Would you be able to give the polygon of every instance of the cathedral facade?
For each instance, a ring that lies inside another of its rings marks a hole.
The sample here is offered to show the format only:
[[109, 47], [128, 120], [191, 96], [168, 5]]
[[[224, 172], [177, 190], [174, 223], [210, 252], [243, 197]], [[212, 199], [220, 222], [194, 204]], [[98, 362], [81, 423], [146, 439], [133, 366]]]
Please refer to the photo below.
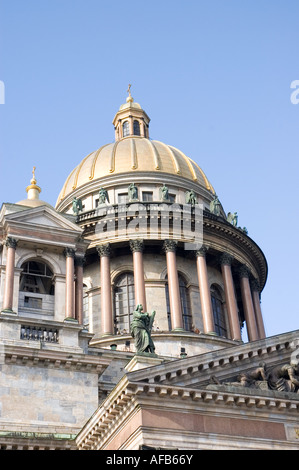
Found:
[[[25, 199], [16, 203], [3, 203], [0, 214], [0, 234], [2, 241], [0, 263], [0, 449], [138, 450], [144, 449], [298, 449], [299, 437], [298, 413], [299, 407], [298, 330], [267, 339], [259, 300], [267, 278], [267, 262], [261, 249], [249, 236], [246, 227], [239, 227], [237, 213], [225, 211], [211, 183], [201, 168], [180, 150], [162, 142], [150, 139], [148, 115], [132, 97], [129, 87], [129, 96], [113, 118], [115, 140], [88, 154], [69, 174], [59, 194], [55, 208], [42, 200], [34, 169]], [[148, 321], [142, 341], [137, 341], [140, 327], [133, 328], [136, 313], [141, 312]], [[245, 329], [248, 341], [241, 340]]]

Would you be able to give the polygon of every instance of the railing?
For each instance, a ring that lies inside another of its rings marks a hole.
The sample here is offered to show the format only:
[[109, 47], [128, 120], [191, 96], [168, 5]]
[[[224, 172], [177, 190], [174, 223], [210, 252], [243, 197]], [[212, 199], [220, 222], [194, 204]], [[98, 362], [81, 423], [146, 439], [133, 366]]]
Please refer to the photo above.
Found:
[[117, 238], [120, 240], [138, 236], [140, 238], [165, 240], [166, 239], [174, 239], [199, 245], [202, 243], [203, 218], [203, 206], [200, 204], [193, 206], [186, 204], [159, 202], [133, 202], [131, 203], [102, 206], [93, 210], [84, 212], [78, 215], [77, 222], [84, 227], [84, 235], [96, 234], [98, 240], [108, 242]]
[[20, 339], [24, 340], [41, 341], [54, 343], [58, 343], [59, 341], [59, 332], [57, 329], [40, 327], [31, 326], [25, 325], [27, 326], [23, 325], [21, 327], [20, 335]]
[[[139, 202], [124, 203], [105, 205], [103, 205], [97, 208], [80, 213], [77, 217], [77, 223], [96, 218], [109, 217], [116, 217], [124, 214], [133, 216], [137, 212], [148, 212], [159, 213], [163, 212], [170, 213], [178, 213], [187, 212], [191, 215], [194, 215], [195, 208], [202, 206], [191, 206], [187, 204], [162, 202], [147, 202], [137, 201]], [[208, 211], [204, 210], [203, 212], [205, 216], [212, 214]]]

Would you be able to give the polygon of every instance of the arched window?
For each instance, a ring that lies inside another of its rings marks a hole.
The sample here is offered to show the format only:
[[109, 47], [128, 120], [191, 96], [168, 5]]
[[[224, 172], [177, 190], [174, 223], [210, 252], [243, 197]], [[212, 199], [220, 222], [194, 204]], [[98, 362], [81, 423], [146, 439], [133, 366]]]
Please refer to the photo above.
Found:
[[[185, 280], [180, 273], [178, 277], [179, 279], [179, 285], [181, 305], [183, 324], [183, 328], [187, 331], [191, 331], [192, 327], [192, 319], [190, 303], [190, 298], [188, 289]], [[168, 321], [169, 330], [172, 331], [171, 316], [170, 310], [169, 291], [168, 282], [166, 282], [165, 289], [167, 309]]]
[[54, 282], [52, 270], [43, 262], [39, 260], [31, 260], [26, 262], [21, 266], [22, 272], [20, 277], [19, 292], [19, 305], [20, 311], [29, 312], [35, 312], [49, 314], [53, 315], [54, 311]]
[[130, 325], [132, 317], [133, 312], [135, 309], [134, 280], [133, 274], [129, 272], [121, 274], [116, 280], [114, 288], [114, 301], [115, 319], [116, 333], [129, 333], [130, 329]]
[[125, 137], [129, 135], [130, 134], [129, 123], [128, 121], [124, 121], [122, 126], [123, 130], [123, 137]]
[[44, 263], [36, 260], [32, 260], [25, 263], [21, 266], [22, 271], [20, 281], [20, 291], [34, 293], [45, 294], [50, 295], [54, 295], [53, 273], [49, 267]]
[[215, 328], [215, 332], [220, 336], [228, 337], [227, 336], [227, 332], [225, 316], [224, 312], [223, 305], [222, 297], [220, 289], [214, 283], [211, 287], [211, 297], [213, 313]]
[[134, 135], [140, 136], [140, 125], [138, 121], [136, 120], [134, 120], [133, 125], [133, 131]]

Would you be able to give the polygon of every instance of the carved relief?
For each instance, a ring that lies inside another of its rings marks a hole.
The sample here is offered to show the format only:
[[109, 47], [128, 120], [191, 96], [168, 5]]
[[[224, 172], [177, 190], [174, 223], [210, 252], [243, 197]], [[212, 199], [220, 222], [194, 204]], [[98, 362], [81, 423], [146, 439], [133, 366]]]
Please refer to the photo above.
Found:
[[241, 372], [234, 381], [228, 382], [220, 382], [215, 376], [211, 376], [210, 381], [211, 384], [222, 385], [236, 387], [245, 387], [272, 390], [282, 392], [286, 392], [299, 393], [299, 362], [290, 362], [290, 363], [268, 368], [266, 363], [260, 363], [259, 366], [249, 371]]

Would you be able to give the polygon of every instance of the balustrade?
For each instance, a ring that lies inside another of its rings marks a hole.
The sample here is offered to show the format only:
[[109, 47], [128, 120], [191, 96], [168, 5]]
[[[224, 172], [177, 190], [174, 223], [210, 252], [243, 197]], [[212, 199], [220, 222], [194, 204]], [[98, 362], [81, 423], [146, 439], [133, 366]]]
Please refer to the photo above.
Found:
[[22, 325], [21, 328], [20, 335], [20, 339], [24, 340], [43, 341], [47, 342], [58, 343], [59, 341], [59, 333], [57, 329], [49, 328], [42, 328], [34, 326], [28, 326]]

